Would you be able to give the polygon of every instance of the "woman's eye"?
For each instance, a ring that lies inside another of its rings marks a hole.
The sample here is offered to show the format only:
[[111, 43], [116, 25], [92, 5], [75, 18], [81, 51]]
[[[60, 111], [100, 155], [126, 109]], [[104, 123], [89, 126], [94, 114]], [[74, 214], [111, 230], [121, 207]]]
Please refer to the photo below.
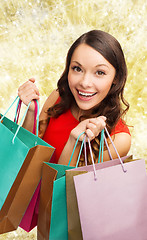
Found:
[[78, 66], [76, 66], [72, 67], [73, 70], [77, 72], [80, 72], [81, 70], [82, 69]]
[[96, 74], [99, 75], [105, 75], [105, 72], [101, 71], [97, 71]]

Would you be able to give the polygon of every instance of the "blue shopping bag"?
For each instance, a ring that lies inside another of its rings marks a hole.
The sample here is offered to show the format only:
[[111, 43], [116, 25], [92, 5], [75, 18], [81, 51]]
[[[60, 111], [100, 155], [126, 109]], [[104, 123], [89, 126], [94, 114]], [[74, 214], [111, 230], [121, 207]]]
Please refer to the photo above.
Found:
[[[70, 166], [70, 163], [77, 144], [79, 138], [78, 138], [74, 148], [68, 165], [64, 165], [51, 163], [44, 163], [43, 166], [43, 171], [41, 187], [40, 202], [39, 211], [39, 215], [37, 229], [37, 239], [39, 240], [43, 239], [58, 240], [65, 239], [63, 240], [68, 240], [68, 230], [67, 215], [66, 192], [66, 185], [65, 174], [66, 170], [70, 170], [76, 167]], [[77, 168], [84, 141], [82, 142], [78, 160], [77, 161]]]
[[[18, 96], [5, 113], [0, 120], [0, 185], [0, 233], [11, 231], [17, 229], [18, 226], [34, 193], [36, 189], [41, 178], [42, 165], [44, 161], [49, 161], [55, 149], [36, 135], [33, 134], [22, 127], [21, 126], [23, 120], [26, 115], [29, 105], [28, 106], [21, 121], [19, 125], [9, 119], [5, 116], [17, 99]], [[39, 110], [38, 112], [38, 120], [39, 118]]]

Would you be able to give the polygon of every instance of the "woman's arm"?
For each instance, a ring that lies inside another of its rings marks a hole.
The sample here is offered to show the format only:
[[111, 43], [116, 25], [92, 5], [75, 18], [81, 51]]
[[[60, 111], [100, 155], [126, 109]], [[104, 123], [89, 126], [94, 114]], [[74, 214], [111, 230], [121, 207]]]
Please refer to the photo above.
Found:
[[[112, 139], [115, 146], [120, 156], [121, 157], [126, 156], [130, 149], [131, 145], [131, 137], [128, 133], [122, 132], [120, 133], [118, 133], [112, 136]], [[110, 141], [109, 142], [109, 148], [113, 159], [118, 158], [118, 157]], [[107, 150], [105, 150], [103, 155], [104, 161], [106, 161], [110, 160], [110, 158]]]

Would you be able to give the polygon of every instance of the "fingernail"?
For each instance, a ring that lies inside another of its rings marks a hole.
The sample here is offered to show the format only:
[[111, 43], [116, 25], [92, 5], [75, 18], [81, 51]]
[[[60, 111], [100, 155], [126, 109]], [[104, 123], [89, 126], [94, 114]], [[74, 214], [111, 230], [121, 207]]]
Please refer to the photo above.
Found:
[[94, 136], [93, 132], [91, 135], [92, 139]]

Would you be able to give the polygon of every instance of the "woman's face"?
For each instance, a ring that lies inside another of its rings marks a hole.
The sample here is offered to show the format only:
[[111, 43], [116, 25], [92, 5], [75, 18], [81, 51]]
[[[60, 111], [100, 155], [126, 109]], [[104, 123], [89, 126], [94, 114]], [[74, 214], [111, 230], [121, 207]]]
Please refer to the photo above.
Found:
[[80, 44], [75, 50], [72, 56], [69, 68], [68, 79], [69, 86], [71, 91], [80, 110], [81, 110], [85, 111], [90, 110], [97, 105], [105, 98], [108, 93], [110, 89], [115, 76], [115, 69], [101, 54], [91, 47], [86, 44]]

